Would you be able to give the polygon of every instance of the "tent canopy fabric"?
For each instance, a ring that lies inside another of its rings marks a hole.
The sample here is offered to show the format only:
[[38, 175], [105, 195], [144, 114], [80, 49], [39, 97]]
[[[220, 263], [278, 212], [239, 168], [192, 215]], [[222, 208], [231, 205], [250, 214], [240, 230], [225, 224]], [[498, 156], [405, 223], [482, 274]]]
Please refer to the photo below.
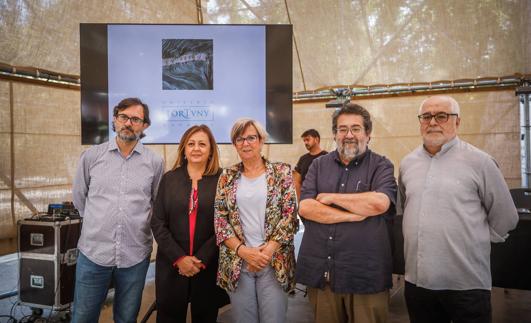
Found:
[[[90, 0], [80, 1], [58, 0], [7, 0], [0, 3], [0, 63], [16, 66], [28, 66], [74, 76], [80, 74], [79, 49], [79, 23], [127, 23], [194, 24], [201, 22], [211, 24], [292, 24], [294, 33], [293, 54], [293, 92], [313, 90], [338, 84], [387, 84], [425, 82], [531, 73], [531, 2], [515, 0], [448, 1], [428, 0], [311, 0], [152, 0]], [[30, 84], [5, 79], [0, 77], [0, 255], [16, 251], [16, 220], [30, 216], [35, 211], [45, 211], [48, 204], [71, 200], [71, 185], [80, 153], [87, 148], [80, 144], [80, 96], [78, 90]], [[516, 188], [520, 184], [519, 135], [519, 102], [512, 89], [499, 91], [468, 92], [452, 94], [461, 105], [462, 119], [459, 136], [491, 154], [496, 159], [509, 185]], [[370, 144], [371, 149], [389, 157], [397, 171], [401, 159], [421, 142], [416, 117], [420, 103], [428, 94], [360, 100], [372, 115], [374, 126]], [[294, 103], [293, 145], [265, 145], [263, 152], [267, 158], [295, 164], [299, 156], [306, 152], [300, 140], [301, 133], [308, 128], [317, 128], [321, 134], [323, 149], [334, 150], [335, 146], [331, 129], [331, 109], [326, 109], [323, 102]], [[176, 145], [151, 145], [152, 149], [165, 158], [167, 170], [174, 164], [177, 149]], [[227, 166], [238, 161], [232, 146], [223, 144], [220, 148], [222, 165]]]

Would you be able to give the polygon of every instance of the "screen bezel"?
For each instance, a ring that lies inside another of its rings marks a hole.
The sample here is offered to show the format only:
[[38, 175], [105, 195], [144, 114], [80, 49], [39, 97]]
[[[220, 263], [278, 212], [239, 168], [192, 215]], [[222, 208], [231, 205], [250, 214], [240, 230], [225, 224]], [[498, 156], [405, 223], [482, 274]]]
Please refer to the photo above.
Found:
[[[90, 145], [102, 143], [109, 140], [108, 62], [107, 43], [107, 25], [122, 25], [147, 26], [156, 25], [189, 26], [191, 24], [104, 24], [80, 23], [80, 65], [81, 87], [81, 139], [83, 145]], [[264, 26], [266, 35], [266, 86], [264, 90], [266, 94], [266, 122], [265, 126], [269, 136], [267, 143], [278, 144], [292, 144], [293, 116], [292, 93], [293, 84], [292, 75], [292, 25], [282, 25], [228, 25], [231, 26]], [[176, 144], [179, 142], [153, 142], [152, 144]], [[192, 25], [195, 26], [226, 26], [226, 25]], [[219, 142], [219, 144], [230, 144], [230, 142]]]

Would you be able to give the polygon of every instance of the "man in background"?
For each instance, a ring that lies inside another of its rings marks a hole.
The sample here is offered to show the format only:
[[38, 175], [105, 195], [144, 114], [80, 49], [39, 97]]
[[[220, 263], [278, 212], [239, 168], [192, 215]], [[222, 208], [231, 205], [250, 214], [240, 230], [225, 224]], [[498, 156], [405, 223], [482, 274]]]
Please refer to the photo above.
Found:
[[82, 154], [73, 185], [73, 196], [74, 204], [83, 218], [82, 232], [78, 243], [79, 253], [77, 263], [72, 323], [92, 323], [97, 321], [111, 281], [114, 286], [113, 318], [116, 323], [131, 323], [136, 322], [139, 310], [152, 248], [152, 235], [150, 227], [150, 219], [152, 206], [164, 168], [162, 158], [141, 144], [140, 139], [150, 124], [148, 106], [136, 98], [127, 98], [118, 103], [113, 112], [113, 129], [117, 135], [108, 142], [91, 147]]
[[307, 129], [301, 136], [302, 139], [306, 148], [309, 152], [301, 156], [298, 161], [295, 167], [293, 174], [294, 181], [297, 197], [300, 198], [300, 193], [303, 182], [310, 166], [314, 159], [327, 154], [327, 151], [321, 149], [320, 144], [320, 135], [318, 131], [314, 129]]
[[493, 158], [484, 152], [458, 138], [457, 131], [461, 121], [459, 104], [452, 97], [440, 95], [430, 97], [422, 102], [418, 116], [423, 144], [405, 157], [400, 164], [399, 181], [399, 209], [403, 209], [403, 225], [405, 264], [405, 297], [411, 323], [491, 322], [491, 287], [490, 256], [491, 242], [502, 242], [507, 238], [509, 230], [515, 228], [518, 220], [518, 214], [503, 176]]

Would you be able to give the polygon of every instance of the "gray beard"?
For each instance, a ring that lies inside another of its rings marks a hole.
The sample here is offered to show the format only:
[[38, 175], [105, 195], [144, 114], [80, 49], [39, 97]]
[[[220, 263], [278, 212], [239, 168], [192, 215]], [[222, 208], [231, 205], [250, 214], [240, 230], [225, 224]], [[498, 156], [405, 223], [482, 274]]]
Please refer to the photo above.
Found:
[[140, 138], [141, 133], [137, 134], [133, 132], [133, 134], [132, 135], [128, 135], [121, 131], [123, 130], [122, 128], [117, 134], [117, 135], [122, 141], [127, 142], [131, 142], [138, 141]]
[[343, 159], [348, 160], [353, 160], [359, 153], [359, 144], [356, 143], [352, 144], [346, 144], [342, 143], [339, 147], [339, 152]]

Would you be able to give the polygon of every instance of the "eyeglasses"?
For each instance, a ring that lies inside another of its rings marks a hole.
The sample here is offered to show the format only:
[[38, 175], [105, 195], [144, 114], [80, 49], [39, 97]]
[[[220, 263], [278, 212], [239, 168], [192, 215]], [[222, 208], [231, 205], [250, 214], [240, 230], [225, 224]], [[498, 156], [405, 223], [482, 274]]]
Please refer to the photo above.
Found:
[[431, 121], [433, 117], [435, 120], [438, 124], [442, 124], [447, 122], [450, 116], [457, 116], [459, 115], [455, 113], [451, 113], [439, 112], [440, 113], [433, 114], [429, 113], [425, 113], [418, 116], [420, 123], [425, 124], [429, 124]]
[[125, 114], [118, 114], [116, 117], [117, 120], [123, 123], [125, 123], [129, 120], [130, 120], [132, 124], [139, 125], [143, 123], [144, 123], [144, 119], [143, 119], [133, 116], [134, 117], [130, 117]]
[[345, 126], [341, 126], [337, 128], [337, 133], [341, 135], [346, 136], [350, 130], [354, 136], [355, 135], [360, 134], [363, 130], [364, 128], [360, 126], [353, 126], [349, 128], [350, 127]]
[[250, 135], [246, 137], [242, 137], [240, 136], [235, 139], [235, 143], [238, 145], [243, 145], [244, 141], [246, 141], [250, 144], [251, 144], [255, 143], [258, 139], [258, 135]]

